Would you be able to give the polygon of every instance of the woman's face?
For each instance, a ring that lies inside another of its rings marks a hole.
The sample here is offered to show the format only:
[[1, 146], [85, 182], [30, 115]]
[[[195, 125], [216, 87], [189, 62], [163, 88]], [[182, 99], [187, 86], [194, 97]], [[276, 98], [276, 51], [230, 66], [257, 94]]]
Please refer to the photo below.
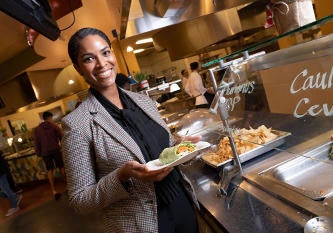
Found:
[[104, 90], [111, 86], [116, 85], [115, 80], [117, 72], [116, 65], [116, 60], [114, 55], [106, 41], [101, 37], [97, 35], [90, 35], [82, 39], [80, 43], [80, 47], [78, 57], [78, 64], [74, 66], [78, 72], [83, 75], [87, 83], [92, 87], [97, 90]]

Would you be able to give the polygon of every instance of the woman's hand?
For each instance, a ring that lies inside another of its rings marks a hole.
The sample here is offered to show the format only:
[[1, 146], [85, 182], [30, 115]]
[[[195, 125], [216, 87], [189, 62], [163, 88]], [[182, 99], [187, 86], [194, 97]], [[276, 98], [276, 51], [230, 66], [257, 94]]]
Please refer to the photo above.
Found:
[[178, 144], [184, 141], [189, 141], [193, 143], [195, 143], [199, 142], [202, 138], [202, 136], [201, 135], [193, 136], [189, 135], [183, 136], [181, 136], [174, 134], [175, 142], [175, 144]]
[[199, 142], [202, 138], [202, 136], [200, 135], [194, 136], [190, 136], [190, 135], [188, 136], [184, 136], [182, 137], [182, 141], [189, 141], [193, 143], [195, 143]]
[[132, 177], [141, 180], [148, 182], [153, 182], [160, 181], [171, 172], [172, 168], [165, 168], [160, 170], [154, 171], [149, 170], [147, 166], [136, 161], [128, 161], [130, 162], [126, 162], [123, 166], [118, 169], [118, 173], [117, 174], [120, 181], [123, 182], [127, 180]]

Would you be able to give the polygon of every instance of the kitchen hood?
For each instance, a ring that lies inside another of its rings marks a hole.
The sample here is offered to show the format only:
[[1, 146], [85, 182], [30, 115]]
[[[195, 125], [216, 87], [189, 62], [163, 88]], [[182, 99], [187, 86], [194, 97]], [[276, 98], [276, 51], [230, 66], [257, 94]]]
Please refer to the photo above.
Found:
[[[129, 12], [127, 23], [121, 29], [121, 34], [125, 35], [119, 39], [127, 38], [147, 32], [173, 25], [217, 12], [241, 6], [255, 2], [255, 0], [229, 0], [225, 1], [219, 0], [150, 0], [132, 0], [130, 5], [124, 5], [124, 3], [128, 1], [123, 1], [123, 8], [123, 12]], [[131, 5], [135, 5], [134, 9], [129, 7]], [[127, 6], [128, 10], [124, 10]], [[135, 15], [134, 19], [131, 15]], [[140, 4], [135, 4], [137, 2]]]
[[201, 52], [206, 48], [222, 41], [234, 40], [235, 38], [250, 34], [264, 29], [265, 15], [265, 1], [243, 0], [228, 1], [200, 0], [157, 0], [153, 1], [149, 0], [136, 0], [140, 2], [141, 17], [130, 19], [131, 11], [126, 28], [126, 38], [154, 31], [153, 36], [154, 46], [157, 51], [167, 50], [172, 61], [195, 55]]

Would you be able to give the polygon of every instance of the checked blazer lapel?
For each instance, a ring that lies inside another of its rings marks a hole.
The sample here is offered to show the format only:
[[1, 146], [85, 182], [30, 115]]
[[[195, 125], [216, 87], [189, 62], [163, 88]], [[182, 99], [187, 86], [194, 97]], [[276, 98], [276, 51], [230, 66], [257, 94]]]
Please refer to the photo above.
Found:
[[110, 135], [115, 138], [126, 147], [138, 158], [140, 162], [145, 163], [147, 163], [146, 162], [142, 153], [139, 147], [129, 134], [114, 120], [106, 110], [91, 93], [87, 98], [87, 101], [91, 101], [89, 105], [90, 107], [89, 111], [93, 117], [93, 121], [100, 127], [104, 129], [106, 133]]

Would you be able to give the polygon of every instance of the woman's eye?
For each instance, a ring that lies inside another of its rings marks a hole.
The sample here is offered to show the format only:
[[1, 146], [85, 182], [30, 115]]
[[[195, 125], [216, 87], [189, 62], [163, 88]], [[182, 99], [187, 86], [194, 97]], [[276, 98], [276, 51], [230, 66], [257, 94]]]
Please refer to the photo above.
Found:
[[111, 52], [110, 50], [107, 50], [103, 51], [103, 53], [104, 56], [108, 56], [112, 53]]
[[84, 63], [89, 63], [93, 61], [95, 59], [92, 57], [85, 57], [83, 60]]

